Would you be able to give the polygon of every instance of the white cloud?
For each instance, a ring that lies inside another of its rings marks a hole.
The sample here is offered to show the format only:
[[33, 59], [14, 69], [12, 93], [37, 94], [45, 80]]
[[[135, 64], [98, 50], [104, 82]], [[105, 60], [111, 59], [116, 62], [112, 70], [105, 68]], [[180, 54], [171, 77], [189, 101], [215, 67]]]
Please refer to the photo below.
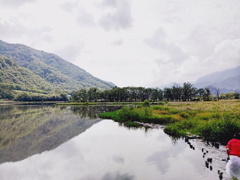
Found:
[[106, 30], [116, 29], [114, 30], [116, 30], [128, 28], [131, 26], [132, 19], [131, 15], [131, 11], [130, 2], [127, 0], [111, 0], [113, 1], [107, 0], [108, 1], [105, 0], [103, 3], [102, 10], [103, 8], [103, 13], [102, 17], [99, 22], [102, 27]]
[[211, 70], [215, 71], [216, 69], [220, 69], [223, 67], [227, 68], [226, 69], [230, 68], [234, 65], [236, 66], [240, 64], [240, 37], [239, 39], [235, 39], [233, 40], [227, 39], [218, 44], [215, 48], [214, 51], [211, 56], [207, 58], [205, 62], [207, 67], [207, 63], [211, 68]]
[[0, 0], [0, 4], [3, 6], [5, 6], [9, 7], [14, 8], [24, 5], [26, 3], [33, 3], [39, 0], [20, 0], [22, 1], [16, 0]]
[[165, 33], [164, 33], [162, 29], [158, 29], [157, 32], [155, 32], [151, 38], [147, 39], [146, 38], [146, 43], [150, 45], [149, 46], [155, 49], [161, 53], [162, 54], [166, 54], [168, 57], [168, 61], [176, 64], [180, 64], [185, 60], [189, 57], [188, 56], [181, 48], [176, 45], [172, 43], [168, 43], [167, 41], [167, 37]]
[[124, 42], [121, 40], [116, 40], [112, 42], [112, 45], [115, 46], [119, 46], [123, 45]]
[[84, 49], [84, 44], [81, 42], [77, 42], [78, 41], [74, 42], [71, 42], [71, 44], [66, 44], [68, 45], [63, 46], [55, 52], [59, 55], [59, 56], [65, 59], [67, 59], [71, 62], [75, 64], [78, 59], [76, 59], [76, 57], [80, 57], [83, 49]]
[[79, 8], [78, 13], [77, 21], [81, 27], [81, 25], [88, 26], [95, 26], [96, 23], [94, 17], [90, 14], [92, 13], [87, 13], [84, 9], [80, 9]]
[[75, 9], [78, 4], [77, 1], [72, 2], [66, 1], [68, 2], [64, 2], [58, 6], [67, 12], [70, 13]]
[[102, 3], [103, 6], [108, 6], [117, 7], [117, 3], [120, 1], [116, 0], [103, 0]]
[[239, 52], [240, 26], [240, 4], [238, 0], [221, 0], [203, 1], [191, 0], [182, 1], [176, 0], [169, 1], [159, 0], [78, 0], [40, 0], [10, 1], [0, 0], [0, 39], [12, 43], [22, 43], [47, 52], [55, 53], [79, 66], [97, 77], [114, 83], [119, 86], [157, 86], [163, 84], [170, 84], [174, 82], [194, 81], [199, 77], [215, 71], [236, 67], [239, 63], [240, 56]]

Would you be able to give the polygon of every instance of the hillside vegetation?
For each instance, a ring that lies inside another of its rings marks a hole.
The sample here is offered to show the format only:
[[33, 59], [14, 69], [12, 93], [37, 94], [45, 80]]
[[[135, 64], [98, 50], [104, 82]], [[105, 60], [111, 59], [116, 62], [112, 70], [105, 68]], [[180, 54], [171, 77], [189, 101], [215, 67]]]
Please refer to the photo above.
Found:
[[47, 82], [39, 76], [33, 73], [29, 70], [25, 68], [19, 66], [12, 60], [8, 58], [1, 55], [0, 56], [0, 82], [2, 85], [5, 84], [11, 85], [12, 89], [19, 90], [39, 91], [41, 92], [50, 91], [54, 88], [53, 87], [49, 82]]
[[96, 87], [104, 89], [108, 89], [114, 86], [114, 84], [101, 80], [93, 76], [84, 70], [61, 58], [56, 55], [33, 49], [24, 45], [18, 44], [11, 44], [4, 42], [0, 40], [0, 53], [6, 57], [10, 58], [16, 62], [20, 66], [25, 68], [29, 70], [36, 75], [40, 76], [43, 79], [49, 84], [50, 83], [53, 87], [58, 88], [65, 90], [74, 90], [85, 87]]
[[59, 88], [57, 88], [52, 85], [39, 76], [35, 74], [29, 70], [20, 66], [12, 60], [8, 58], [1, 55], [0, 56], [0, 99], [7, 99], [21, 101], [65, 101], [67, 100], [67, 96], [64, 91]]

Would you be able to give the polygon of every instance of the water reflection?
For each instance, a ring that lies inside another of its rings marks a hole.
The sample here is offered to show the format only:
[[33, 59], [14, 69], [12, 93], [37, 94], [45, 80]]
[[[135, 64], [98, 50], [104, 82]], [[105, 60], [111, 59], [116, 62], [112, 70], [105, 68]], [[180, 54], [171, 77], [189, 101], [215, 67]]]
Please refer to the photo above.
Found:
[[[151, 130], [146, 134], [142, 129], [128, 129], [124, 127], [120, 127], [118, 123], [108, 120], [104, 120], [94, 125], [86, 131], [50, 151], [35, 155], [17, 163], [5, 163], [0, 166], [0, 179], [5, 180], [9, 178], [23, 180], [34, 179], [63, 180], [67, 179], [76, 180], [133, 180], [160, 179], [168, 180], [177, 179], [212, 180], [218, 179], [218, 175], [212, 171], [207, 171], [204, 167], [201, 150], [191, 150], [184, 140], [179, 140], [173, 146], [171, 138], [166, 135], [162, 130], [156, 129]], [[198, 142], [192, 142], [193, 145]]]
[[75, 136], [83, 132], [97, 122], [101, 121], [97, 116], [98, 113], [114, 109], [111, 107], [65, 107], [43, 106], [19, 106], [15, 105], [13, 106], [0, 106], [0, 163], [11, 161], [18, 161], [26, 158], [31, 155], [39, 153], [56, 148], [56, 147]]
[[[218, 149], [214, 149], [200, 140], [194, 139], [188, 143], [183, 139], [173, 139], [165, 134], [161, 128], [157, 129], [132, 129], [121, 126], [117, 123], [110, 120], [102, 120], [91, 118], [80, 113], [87, 114], [82, 107], [50, 107], [41, 107], [43, 112], [39, 112], [33, 106], [31, 110], [27, 108], [28, 113], [18, 113], [18, 120], [14, 120], [13, 115], [11, 119], [1, 121], [6, 128], [13, 121], [13, 126], [25, 122], [28, 127], [28, 131], [23, 133], [19, 137], [14, 135], [14, 131], [9, 133], [9, 137], [15, 140], [2, 147], [0, 156], [12, 157], [19, 156], [22, 160], [18, 162], [7, 162], [0, 164], [0, 180], [14, 179], [23, 180], [40, 180], [44, 179], [51, 180], [63, 180], [67, 179], [76, 180], [137, 180], [156, 179], [173, 180], [177, 179], [212, 180], [219, 180], [218, 170], [224, 171], [224, 162], [221, 162], [223, 146]], [[212, 158], [212, 170], [204, 166], [207, 158]], [[11, 153], [7, 154], [8, 149], [5, 147], [15, 147]], [[203, 159], [202, 147], [208, 152]], [[24, 151], [28, 154], [33, 154], [29, 157], [24, 157]], [[45, 151], [40, 151], [42, 146], [44, 146]], [[27, 144], [22, 141], [27, 139]], [[16, 145], [21, 146], [17, 150]], [[13, 112], [22, 111], [18, 109]], [[2, 151], [3, 148], [7, 149], [6, 151]], [[31, 116], [35, 117], [28, 120]], [[191, 148], [190, 143], [195, 149]], [[20, 150], [20, 154], [16, 153]], [[99, 112], [94, 108], [96, 112]]]
[[[114, 111], [121, 108], [120, 106], [72, 106], [71, 109], [72, 110], [74, 114], [78, 115], [82, 118], [88, 117], [93, 118], [97, 118], [99, 113]], [[62, 108], [64, 108], [63, 106]]]

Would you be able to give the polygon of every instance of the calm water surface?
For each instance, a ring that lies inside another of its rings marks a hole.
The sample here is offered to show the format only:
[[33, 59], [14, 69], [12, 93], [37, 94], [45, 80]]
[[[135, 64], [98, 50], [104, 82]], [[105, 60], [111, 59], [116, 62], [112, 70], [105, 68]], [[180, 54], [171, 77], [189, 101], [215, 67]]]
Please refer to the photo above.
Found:
[[[222, 159], [226, 158], [224, 146], [222, 146], [218, 149], [199, 140], [190, 140], [191, 148], [183, 139], [175, 140], [165, 134], [161, 128], [155, 129], [130, 129], [110, 120], [102, 120], [98, 118], [97, 113], [115, 109], [112, 107], [65, 107], [41, 106], [0, 106], [0, 164], [0, 179], [3, 180], [101, 180], [155, 180], [159, 179], [166, 180], [215, 180], [219, 179], [218, 170], [223, 171], [223, 179], [229, 179], [224, 171], [225, 163]], [[213, 162], [206, 166], [206, 162], [207, 158], [212, 158]], [[203, 152], [208, 151], [204, 157]]]

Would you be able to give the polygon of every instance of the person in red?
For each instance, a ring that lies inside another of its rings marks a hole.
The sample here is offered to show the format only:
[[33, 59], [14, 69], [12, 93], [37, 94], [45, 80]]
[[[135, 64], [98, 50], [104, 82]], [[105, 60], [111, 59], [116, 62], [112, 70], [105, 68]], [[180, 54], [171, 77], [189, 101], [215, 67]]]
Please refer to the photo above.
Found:
[[234, 138], [229, 141], [226, 147], [227, 149], [228, 158], [229, 160], [226, 166], [226, 171], [231, 177], [236, 179], [240, 178], [240, 133], [236, 133], [234, 136]]

